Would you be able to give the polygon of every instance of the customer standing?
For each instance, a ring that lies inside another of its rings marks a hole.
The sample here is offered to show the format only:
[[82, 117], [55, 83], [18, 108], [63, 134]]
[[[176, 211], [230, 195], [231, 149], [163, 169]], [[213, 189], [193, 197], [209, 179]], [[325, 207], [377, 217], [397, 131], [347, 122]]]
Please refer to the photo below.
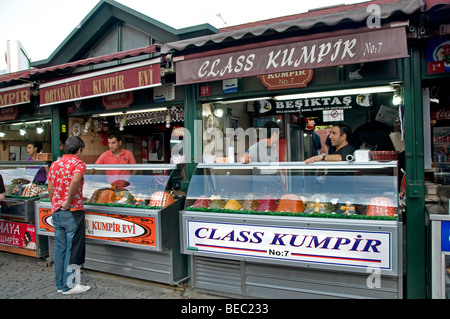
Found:
[[85, 143], [78, 137], [70, 137], [65, 144], [65, 153], [62, 158], [54, 162], [50, 167], [48, 179], [48, 191], [52, 206], [52, 220], [54, 228], [55, 238], [55, 278], [57, 291], [66, 294], [73, 294], [82, 293], [88, 291], [91, 287], [80, 284], [80, 268], [85, 259], [85, 215], [83, 203], [83, 195], [84, 173], [86, 169], [86, 164], [80, 159]]

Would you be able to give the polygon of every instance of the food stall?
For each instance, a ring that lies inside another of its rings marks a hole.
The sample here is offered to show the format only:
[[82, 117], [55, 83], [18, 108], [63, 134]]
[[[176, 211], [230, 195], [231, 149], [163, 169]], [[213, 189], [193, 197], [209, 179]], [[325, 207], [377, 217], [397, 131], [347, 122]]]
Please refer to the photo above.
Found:
[[0, 215], [0, 250], [35, 257], [40, 257], [48, 255], [48, 245], [46, 240], [37, 234], [35, 223], [34, 203], [40, 199], [46, 192], [46, 185], [34, 181], [39, 171], [46, 170], [47, 162], [27, 161], [10, 162], [0, 162], [0, 171], [5, 187], [5, 200], [0, 202], [1, 206]]
[[[86, 260], [84, 268], [174, 285], [178, 285], [187, 279], [187, 257], [181, 254], [179, 244], [179, 210], [183, 207], [185, 196], [179, 189], [184, 177], [182, 167], [175, 164], [132, 164], [128, 165], [87, 165], [85, 176], [84, 190], [86, 221]], [[51, 219], [51, 203], [47, 201], [36, 202], [36, 217], [39, 234], [48, 236], [50, 248], [54, 246], [54, 232]]]
[[402, 233], [401, 210], [398, 204], [397, 161], [370, 161], [360, 162], [321, 162], [307, 165], [302, 162], [270, 163], [227, 163], [199, 164], [191, 179], [186, 198], [185, 210], [181, 212], [182, 252], [191, 256], [191, 285], [198, 291], [233, 297], [280, 298], [402, 298]]

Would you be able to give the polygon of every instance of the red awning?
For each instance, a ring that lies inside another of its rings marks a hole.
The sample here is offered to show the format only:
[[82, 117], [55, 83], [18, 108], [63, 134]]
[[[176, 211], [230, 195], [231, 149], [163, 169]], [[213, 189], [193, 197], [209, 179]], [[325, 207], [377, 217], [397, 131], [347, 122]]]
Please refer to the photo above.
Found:
[[425, 3], [425, 10], [427, 11], [433, 9], [433, 10], [440, 9], [449, 9], [450, 7], [450, 1], [448, 0], [423, 0]]
[[58, 70], [62, 70], [68, 68], [75, 68], [81, 66], [86, 66], [92, 64], [96, 64], [104, 62], [110, 62], [110, 61], [123, 59], [127, 57], [132, 57], [137, 56], [143, 54], [149, 54], [157, 52], [156, 45], [149, 46], [128, 50], [106, 55], [84, 59], [76, 61], [40, 69], [34, 69], [30, 70], [30, 74], [40, 74], [48, 72], [52, 72]]
[[16, 80], [25, 79], [29, 79], [30, 77], [30, 70], [23, 70], [25, 71], [20, 71], [6, 74], [2, 75], [0, 75], [0, 83], [3, 82], [8, 82]]
[[32, 75], [38, 74], [42, 74], [48, 72], [53, 72], [59, 70], [63, 70], [69, 68], [76, 68], [80, 66], [85, 66], [93, 64], [97, 64], [110, 61], [123, 59], [128, 57], [132, 57], [145, 54], [149, 54], [157, 52], [157, 47], [158, 46], [154, 45], [128, 50], [106, 55], [84, 59], [76, 61], [44, 68], [34, 68], [27, 70], [11, 73], [0, 75], [0, 83], [23, 79], [28, 81]]
[[329, 9], [318, 10], [310, 12], [252, 23], [223, 29], [221, 33], [172, 42], [161, 45], [161, 53], [166, 54], [175, 51], [181, 51], [188, 48], [201, 47], [211, 44], [225, 43], [227, 41], [240, 40], [249, 37], [261, 36], [268, 33], [281, 33], [290, 30], [309, 30], [318, 25], [335, 26], [344, 21], [360, 22], [366, 20], [372, 13], [367, 11], [368, 4], [376, 4], [380, 6], [381, 14], [381, 19], [387, 19], [395, 13], [400, 12], [407, 14], [411, 14], [422, 8], [425, 3], [421, 0], [375, 0], [357, 4], [336, 6]]

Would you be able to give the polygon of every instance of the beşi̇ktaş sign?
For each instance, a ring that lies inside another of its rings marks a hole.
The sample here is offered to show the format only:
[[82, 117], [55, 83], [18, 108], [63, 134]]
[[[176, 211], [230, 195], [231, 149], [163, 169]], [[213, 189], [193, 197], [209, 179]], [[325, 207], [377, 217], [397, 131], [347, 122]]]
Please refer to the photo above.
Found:
[[359, 63], [400, 58], [408, 56], [406, 40], [406, 32], [404, 28], [389, 29], [311, 40], [279, 45], [263, 47], [264, 43], [258, 48], [223, 54], [205, 57], [189, 59], [186, 55], [183, 60], [177, 62], [176, 81], [178, 85], [261, 75], [280, 72], [292, 71]]
[[259, 100], [254, 102], [253, 105], [255, 113], [268, 115], [277, 114], [322, 111], [340, 110], [351, 109], [357, 107], [361, 107], [366, 108], [372, 106], [373, 102], [373, 94], [361, 94], [359, 95], [331, 96], [327, 97], [307, 98], [292, 100], [277, 101], [271, 100]]

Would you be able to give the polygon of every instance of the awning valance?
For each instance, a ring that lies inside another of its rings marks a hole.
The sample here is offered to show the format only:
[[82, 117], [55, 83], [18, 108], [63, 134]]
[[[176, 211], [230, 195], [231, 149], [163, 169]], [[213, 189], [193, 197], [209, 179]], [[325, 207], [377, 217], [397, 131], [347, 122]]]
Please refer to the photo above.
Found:
[[289, 30], [308, 30], [317, 25], [335, 26], [343, 21], [347, 21], [360, 22], [366, 20], [373, 12], [366, 10], [370, 4], [377, 4], [380, 8], [380, 18], [383, 20], [388, 18], [397, 12], [402, 12], [406, 14], [410, 14], [422, 8], [425, 3], [421, 0], [393, 0], [389, 1], [383, 0], [379, 0], [348, 5], [336, 6], [329, 9], [315, 11], [274, 19], [247, 24], [239, 26], [226, 28], [224, 32], [215, 34], [162, 44], [160, 52], [164, 54], [169, 53], [174, 50], [181, 51], [193, 47], [202, 47], [208, 44], [216, 44], [225, 42], [227, 40], [240, 40], [247, 36], [260, 36], [269, 32], [275, 32], [280, 33]]
[[30, 102], [31, 88], [29, 83], [25, 84], [14, 86], [3, 88], [0, 89], [0, 108], [16, 105], [28, 103]]
[[30, 70], [31, 75], [38, 74], [42, 74], [48, 72], [52, 72], [69, 68], [73, 69], [78, 67], [107, 62], [124, 59], [128, 57], [133, 57], [145, 54], [149, 54], [157, 52], [157, 46], [155, 45], [148, 46], [129, 50], [128, 50], [100, 56], [88, 58], [71, 62], [66, 63], [43, 68], [34, 69]]
[[161, 58], [154, 59], [117, 67], [70, 77], [59, 80], [41, 84], [40, 87], [40, 106], [43, 106], [73, 101], [119, 93], [143, 89], [161, 85], [161, 75], [160, 66]]

